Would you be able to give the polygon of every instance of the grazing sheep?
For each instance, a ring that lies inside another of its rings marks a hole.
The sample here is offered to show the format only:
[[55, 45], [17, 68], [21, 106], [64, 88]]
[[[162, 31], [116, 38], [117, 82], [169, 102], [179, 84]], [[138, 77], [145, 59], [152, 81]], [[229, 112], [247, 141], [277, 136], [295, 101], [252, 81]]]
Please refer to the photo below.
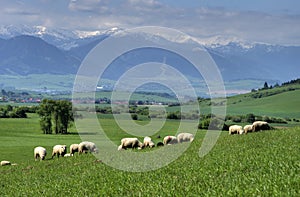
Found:
[[98, 153], [98, 150], [95, 144], [96, 143], [85, 141], [83, 142], [81, 142], [78, 146], [78, 153], [80, 154], [84, 152], [87, 153], [87, 152], [94, 153]]
[[122, 148], [122, 145], [119, 145], [118, 147], [118, 151], [122, 150], [126, 150]]
[[249, 133], [247, 132], [252, 132], [253, 130], [253, 126], [251, 125], [245, 125], [243, 129], [245, 134]]
[[139, 148], [139, 149], [143, 148], [143, 143], [142, 143], [137, 139], [139, 138], [124, 138], [122, 139], [121, 140], [121, 145], [120, 145], [122, 149], [133, 148]]
[[0, 165], [2, 166], [11, 165], [10, 161], [1, 161]]
[[234, 133], [238, 134], [242, 134], [243, 133], [243, 129], [242, 126], [237, 125], [233, 125], [229, 127], [229, 134], [236, 134]]
[[39, 157], [41, 159], [39, 160], [44, 160], [47, 154], [46, 149], [43, 147], [42, 147], [38, 146], [40, 147], [35, 147], [34, 150], [34, 157], [36, 161]]
[[166, 136], [165, 138], [164, 136], [163, 143], [165, 145], [177, 144], [178, 142], [177, 137], [173, 136]]
[[192, 142], [194, 139], [194, 135], [190, 133], [181, 133], [177, 135], [177, 139], [178, 143], [187, 142]]
[[63, 156], [65, 157], [70, 157], [75, 156], [73, 154], [69, 153], [68, 153]]
[[152, 148], [155, 147], [155, 144], [150, 137], [146, 136], [143, 141], [143, 147], [148, 147]]
[[255, 123], [254, 121], [252, 125], [253, 127], [253, 131], [269, 130], [272, 128], [270, 126], [267, 122], [263, 121], [255, 121]]
[[59, 159], [60, 154], [62, 156], [63, 156], [67, 153], [67, 149], [66, 145], [55, 145], [53, 148], [52, 155], [52, 159], [56, 154]]
[[157, 145], [157, 147], [164, 146], [163, 142], [158, 142]]
[[71, 144], [70, 147], [70, 154], [76, 154], [74, 153], [79, 151], [78, 150], [79, 144]]

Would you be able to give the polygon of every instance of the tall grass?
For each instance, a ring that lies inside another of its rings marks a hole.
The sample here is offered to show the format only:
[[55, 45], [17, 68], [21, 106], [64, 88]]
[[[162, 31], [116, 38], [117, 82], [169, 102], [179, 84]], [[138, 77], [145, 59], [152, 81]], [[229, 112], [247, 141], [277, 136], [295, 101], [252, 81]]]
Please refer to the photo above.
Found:
[[[230, 135], [226, 132], [223, 132], [211, 152], [202, 158], [197, 155], [206, 131], [199, 130], [189, 149], [176, 160], [167, 166], [154, 171], [135, 173], [117, 170], [108, 166], [100, 160], [89, 154], [66, 158], [52, 159], [48, 158], [44, 161], [34, 161], [32, 153], [34, 145], [46, 145], [47, 149], [56, 143], [63, 143], [68, 144], [79, 141], [78, 135], [42, 135], [38, 129], [37, 118], [25, 120], [0, 120], [3, 127], [0, 128], [1, 144], [0, 143], [1, 160], [5, 159], [17, 163], [17, 166], [0, 166], [1, 182], [0, 196], [137, 196], [300, 196], [300, 158], [299, 154], [300, 134], [300, 128], [292, 128], [252, 133], [245, 135]], [[115, 124], [107, 119], [104, 127], [114, 133], [110, 137], [117, 141], [123, 136], [122, 131], [117, 128]], [[173, 129], [174, 121], [170, 121], [165, 126], [161, 134], [164, 135]], [[14, 141], [15, 137], [19, 140]]]

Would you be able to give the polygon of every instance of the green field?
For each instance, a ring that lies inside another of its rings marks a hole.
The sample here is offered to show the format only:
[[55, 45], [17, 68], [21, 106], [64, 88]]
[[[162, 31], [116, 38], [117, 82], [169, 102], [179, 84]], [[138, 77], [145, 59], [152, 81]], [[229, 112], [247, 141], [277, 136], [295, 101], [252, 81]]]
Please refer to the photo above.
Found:
[[[281, 129], [252, 133], [245, 135], [228, 135], [228, 131], [223, 131], [211, 151], [203, 157], [199, 157], [199, 150], [206, 134], [206, 130], [198, 130], [195, 139], [181, 156], [166, 166], [156, 170], [144, 172], [134, 172], [122, 171], [107, 165], [105, 159], [109, 158], [114, 161], [113, 156], [102, 152], [98, 155], [86, 154], [67, 158], [51, 159], [52, 147], [57, 144], [64, 144], [68, 145], [88, 139], [94, 140], [96, 136], [89, 128], [79, 136], [74, 124], [67, 135], [44, 135], [40, 129], [38, 114], [29, 114], [27, 119], [0, 119], [0, 160], [8, 160], [18, 165], [10, 166], [0, 166], [1, 183], [0, 196], [300, 196], [300, 158], [299, 154], [300, 134], [299, 122], [291, 121], [286, 124], [271, 124], [271, 126]], [[284, 87], [277, 88], [230, 97], [227, 100], [227, 115], [245, 115], [251, 113], [257, 115], [283, 118], [300, 119], [299, 107], [300, 91], [297, 86], [295, 90], [280, 92]], [[117, 146], [121, 138], [130, 136], [117, 125], [112, 114], [98, 114], [99, 121], [108, 138]], [[162, 141], [158, 136], [174, 135], [179, 125], [179, 120], [167, 120], [161, 129], [156, 133], [150, 135], [155, 143]], [[33, 150], [35, 146], [44, 146], [47, 150], [48, 154], [45, 161], [35, 161], [33, 157]], [[126, 153], [158, 151], [166, 149], [180, 149], [184, 144], [165, 147], [157, 147], [153, 149], [137, 150], [127, 150]], [[211, 106], [219, 107], [209, 100], [204, 100], [200, 105], [200, 113], [209, 114]], [[165, 160], [167, 157], [159, 157], [149, 161], [149, 166], [155, 166], [157, 161]], [[141, 116], [137, 125], [147, 125], [150, 120]], [[152, 99], [154, 95], [138, 95], [137, 99]], [[177, 106], [167, 108], [168, 113], [181, 109]], [[111, 93], [105, 93], [101, 96], [109, 97]], [[253, 98], [260, 93], [261, 97]], [[90, 122], [85, 122], [88, 127]], [[271, 94], [277, 92], [277, 94], [265, 96]], [[120, 156], [124, 157], [120, 151]]]
[[[275, 88], [270, 90], [264, 90], [257, 92], [244, 94], [228, 97], [226, 103], [226, 115], [243, 115], [252, 113], [253, 114], [263, 116], [267, 116], [283, 118], [300, 119], [300, 107], [299, 103], [300, 99], [300, 85], [291, 85], [293, 86]], [[212, 106], [218, 109], [218, 106], [210, 105], [210, 100], [200, 102], [200, 108], [202, 113], [205, 114], [209, 113]], [[264, 94], [267, 92], [270, 94], [274, 93], [274, 95], [266, 96], [259, 98], [253, 98], [255, 94]], [[282, 92], [278, 92], [289, 88], [295, 88], [295, 90]], [[278, 93], [275, 94], [276, 90]]]
[[[0, 196], [140, 196], [300, 196], [300, 158], [299, 154], [300, 134], [300, 128], [281, 129], [247, 134], [249, 135], [236, 135], [230, 136], [227, 132], [223, 131], [211, 152], [202, 158], [197, 155], [206, 131], [199, 130], [195, 139], [187, 151], [172, 163], [158, 170], [146, 172], [131, 172], [121, 171], [108, 166], [95, 157], [89, 154], [66, 158], [51, 159], [51, 149], [53, 145], [77, 143], [81, 140], [72, 127], [72, 134], [66, 135], [42, 135], [38, 123], [38, 117], [32, 113], [28, 119], [0, 119], [0, 136], [1, 140], [0, 149], [1, 153], [0, 160], [8, 160], [19, 165], [13, 166], [0, 166], [1, 182]], [[126, 136], [112, 118], [100, 119], [100, 121], [111, 140], [117, 144], [121, 137]], [[45, 161], [34, 161], [33, 154], [33, 148], [39, 145], [44, 146], [49, 151]], [[167, 121], [163, 128], [159, 133], [162, 136], [172, 133], [178, 126], [177, 121]], [[156, 142], [161, 141], [155, 134], [153, 138]]]
[[[296, 90], [294, 91], [286, 92], [276, 95], [257, 99], [253, 99], [248, 101], [243, 101], [235, 103], [229, 103], [228, 108], [227, 106], [228, 112], [228, 114], [241, 114], [241, 112], [245, 112], [245, 111], [259, 115], [266, 115], [278, 117], [300, 118], [300, 107], [299, 103], [300, 99], [300, 90]], [[230, 99], [229, 102], [231, 101]]]

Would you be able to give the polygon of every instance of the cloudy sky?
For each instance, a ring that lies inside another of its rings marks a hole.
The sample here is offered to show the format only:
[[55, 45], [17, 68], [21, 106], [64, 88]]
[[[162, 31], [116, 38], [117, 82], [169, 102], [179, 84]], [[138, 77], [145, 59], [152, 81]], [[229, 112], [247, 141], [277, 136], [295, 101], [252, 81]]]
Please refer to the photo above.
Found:
[[289, 45], [300, 45], [300, 0], [251, 0], [247, 1], [235, 0], [0, 0], [0, 15], [1, 25], [27, 25], [32, 26], [39, 25], [51, 28], [61, 28], [73, 30], [102, 30], [114, 27], [125, 28], [129, 28], [152, 25], [168, 27], [177, 29], [198, 38], [208, 41], [213, 40], [240, 40], [248, 42], [258, 42]]

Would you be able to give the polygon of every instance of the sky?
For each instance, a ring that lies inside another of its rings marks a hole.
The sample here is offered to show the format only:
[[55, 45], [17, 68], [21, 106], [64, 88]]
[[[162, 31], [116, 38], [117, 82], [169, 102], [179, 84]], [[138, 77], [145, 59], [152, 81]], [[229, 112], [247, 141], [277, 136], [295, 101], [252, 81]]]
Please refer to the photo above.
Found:
[[123, 29], [144, 26], [162, 26], [176, 29], [207, 42], [220, 41], [233, 41], [254, 42], [287, 45], [300, 45], [300, 0], [189, 0], [0, 0], [0, 26], [13, 25], [44, 26], [50, 28], [61, 28], [65, 29], [90, 31], [95, 30], [103, 30], [118, 27]]

